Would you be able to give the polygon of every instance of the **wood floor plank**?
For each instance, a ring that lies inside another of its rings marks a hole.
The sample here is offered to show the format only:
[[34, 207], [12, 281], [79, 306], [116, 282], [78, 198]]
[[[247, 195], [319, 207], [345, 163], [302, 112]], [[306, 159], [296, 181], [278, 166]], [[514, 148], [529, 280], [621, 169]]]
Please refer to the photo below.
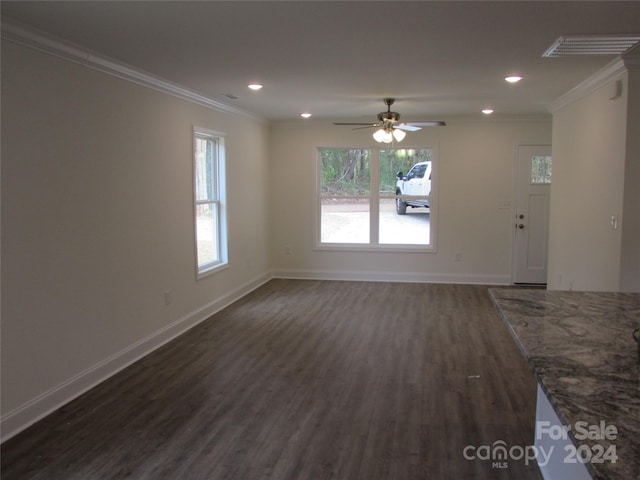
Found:
[[2, 480], [145, 479], [241, 480], [398, 479], [541, 479], [537, 466], [510, 459], [507, 468], [495, 468], [489, 460], [465, 460], [462, 449], [502, 441], [511, 446], [532, 445], [535, 416], [535, 380], [497, 314], [484, 286], [299, 280], [273, 280], [216, 315], [65, 406], [2, 445]]

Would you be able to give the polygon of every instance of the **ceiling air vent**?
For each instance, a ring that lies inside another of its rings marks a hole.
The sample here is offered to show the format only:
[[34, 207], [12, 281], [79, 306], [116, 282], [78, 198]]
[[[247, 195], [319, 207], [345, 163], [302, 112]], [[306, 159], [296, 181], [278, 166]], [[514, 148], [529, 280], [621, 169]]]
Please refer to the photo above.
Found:
[[585, 35], [581, 36], [561, 36], [543, 55], [543, 57], [557, 57], [579, 55], [620, 55], [622, 54], [640, 42], [640, 35]]

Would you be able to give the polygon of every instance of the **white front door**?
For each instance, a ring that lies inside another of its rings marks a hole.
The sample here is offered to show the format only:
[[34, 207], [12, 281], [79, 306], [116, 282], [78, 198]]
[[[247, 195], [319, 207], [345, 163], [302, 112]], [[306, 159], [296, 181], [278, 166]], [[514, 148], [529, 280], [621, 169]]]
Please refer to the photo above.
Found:
[[542, 284], [547, 284], [547, 259], [550, 191], [551, 181], [551, 146], [519, 146], [518, 151], [516, 173], [516, 205], [514, 223], [515, 238], [513, 283]]

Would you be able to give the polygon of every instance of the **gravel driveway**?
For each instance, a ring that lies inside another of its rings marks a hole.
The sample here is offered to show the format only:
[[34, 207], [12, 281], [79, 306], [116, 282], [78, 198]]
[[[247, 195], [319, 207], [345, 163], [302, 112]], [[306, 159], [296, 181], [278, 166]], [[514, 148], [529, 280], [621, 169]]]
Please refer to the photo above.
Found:
[[[322, 243], [369, 243], [369, 204], [339, 204], [322, 204]], [[380, 244], [413, 244], [426, 245], [430, 236], [430, 210], [423, 208], [407, 208], [407, 215], [397, 215], [395, 211], [395, 204], [393, 199], [381, 200], [380, 209]]]

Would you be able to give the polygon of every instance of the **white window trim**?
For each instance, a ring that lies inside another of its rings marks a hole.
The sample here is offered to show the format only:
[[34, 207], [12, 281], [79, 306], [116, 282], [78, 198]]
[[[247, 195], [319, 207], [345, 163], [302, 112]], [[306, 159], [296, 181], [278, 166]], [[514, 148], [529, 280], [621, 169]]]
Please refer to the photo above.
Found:
[[[387, 145], [361, 146], [314, 146], [315, 173], [313, 193], [315, 206], [314, 211], [314, 227], [315, 231], [313, 251], [381, 252], [404, 253], [437, 253], [438, 185], [438, 151], [437, 144], [430, 143], [426, 145], [409, 145], [400, 147]], [[427, 149], [432, 150], [432, 177], [436, 180], [432, 182], [430, 200], [431, 204], [430, 223], [430, 229], [431, 243], [427, 245], [403, 244], [383, 244], [377, 243], [379, 239], [379, 198], [396, 198], [379, 195], [379, 151], [388, 148]], [[321, 196], [320, 181], [322, 177], [322, 166], [319, 153], [320, 149], [370, 149], [372, 153], [376, 168], [371, 170], [371, 184], [376, 186], [369, 195], [370, 202], [370, 243], [331, 243], [321, 242]]]
[[[193, 204], [194, 250], [195, 267], [197, 280], [202, 279], [228, 267], [228, 244], [226, 190], [226, 160], [225, 133], [204, 128], [193, 125], [192, 132], [192, 162]], [[217, 227], [218, 243], [218, 261], [201, 267], [198, 264], [197, 212], [198, 205], [211, 202], [202, 202], [197, 200], [196, 185], [196, 140], [198, 136], [203, 137], [209, 137], [216, 140], [218, 151], [216, 157], [216, 174], [217, 184], [215, 188], [218, 194], [217, 199], [214, 203], [218, 203], [218, 223]]]

